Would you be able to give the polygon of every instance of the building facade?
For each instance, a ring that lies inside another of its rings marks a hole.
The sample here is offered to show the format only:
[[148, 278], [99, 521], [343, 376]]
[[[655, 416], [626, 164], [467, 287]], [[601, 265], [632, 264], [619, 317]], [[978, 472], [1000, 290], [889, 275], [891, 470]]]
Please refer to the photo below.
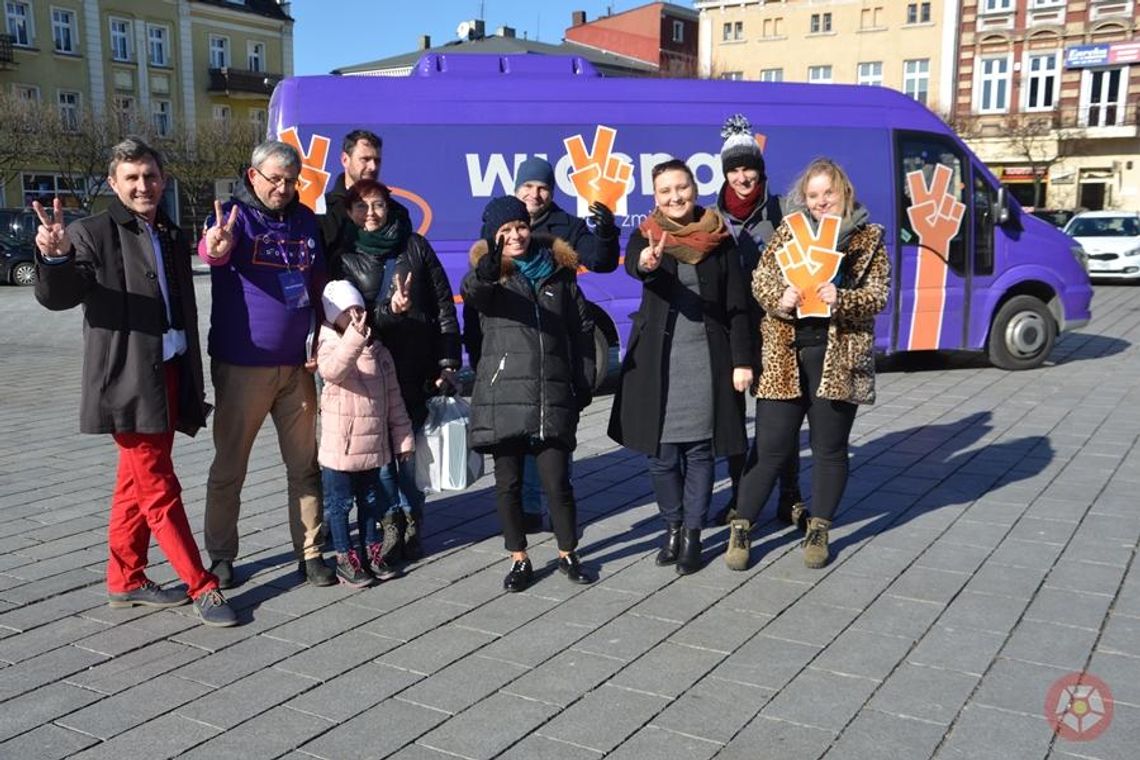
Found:
[[654, 66], [662, 76], [693, 77], [697, 75], [699, 15], [694, 9], [670, 3], [655, 2], [619, 13], [603, 16], [588, 22], [585, 12], [577, 11], [572, 14], [572, 25], [565, 30], [564, 38], [568, 42], [626, 57]]
[[1024, 205], [1054, 208], [1121, 209], [1140, 210], [1140, 138], [1138, 132], [1140, 98], [1140, 38], [1140, 11], [1135, 0], [962, 0], [957, 90], [951, 121], [991, 169]]
[[909, 95], [942, 115], [950, 110], [954, 95], [954, 49], [958, 27], [958, 1], [954, 0], [754, 0], [732, 2], [725, 0], [696, 0], [700, 15], [699, 74], [706, 77], [748, 80], [859, 84], [891, 87]]
[[[0, 91], [58, 109], [61, 121], [76, 124], [115, 116], [125, 132], [141, 124], [143, 133], [174, 140], [178, 131], [206, 120], [232, 120], [255, 125], [266, 132], [269, 96], [277, 81], [292, 74], [293, 22], [286, 3], [270, 0], [3, 0], [4, 26], [0, 28]], [[0, 189], [0, 206], [24, 206], [36, 199], [50, 199], [63, 190], [57, 171], [32, 155], [29, 164]]]

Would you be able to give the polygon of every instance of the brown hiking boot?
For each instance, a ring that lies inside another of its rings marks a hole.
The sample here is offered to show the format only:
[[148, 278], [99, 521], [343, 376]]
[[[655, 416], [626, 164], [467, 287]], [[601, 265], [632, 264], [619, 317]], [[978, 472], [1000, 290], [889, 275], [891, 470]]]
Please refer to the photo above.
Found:
[[828, 562], [830, 558], [828, 542], [828, 532], [832, 521], [819, 518], [810, 518], [807, 522], [807, 533], [802, 543], [805, 566], [815, 569], [824, 567]]
[[728, 544], [725, 554], [725, 560], [728, 567], [733, 570], [742, 571], [748, 568], [750, 557], [750, 537], [751, 523], [745, 519], [735, 519], [730, 523]]

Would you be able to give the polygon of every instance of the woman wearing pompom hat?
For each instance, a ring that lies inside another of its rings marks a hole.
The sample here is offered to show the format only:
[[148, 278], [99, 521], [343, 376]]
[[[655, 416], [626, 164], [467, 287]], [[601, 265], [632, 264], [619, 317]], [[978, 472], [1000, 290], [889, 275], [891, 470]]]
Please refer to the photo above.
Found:
[[[725, 138], [721, 151], [722, 167], [725, 180], [718, 194], [717, 207], [737, 245], [743, 273], [749, 280], [758, 263], [760, 255], [782, 220], [784, 204], [782, 197], [770, 192], [763, 154], [748, 119], [741, 113], [727, 118], [720, 135]], [[781, 520], [802, 526], [805, 518], [805, 509], [798, 482], [799, 464], [798, 430], [793, 446], [797, 454], [788, 460], [780, 474], [777, 514]], [[736, 507], [740, 480], [745, 466], [746, 454], [728, 456], [729, 473], [732, 486], [730, 502], [714, 518], [715, 523], [728, 525], [737, 515]], [[758, 344], [760, 338], [759, 326], [764, 311], [750, 298], [752, 336]], [[758, 378], [760, 368], [756, 366], [752, 369]], [[758, 345], [755, 355], [759, 359], [760, 353]]]
[[593, 579], [581, 565], [577, 555], [576, 505], [568, 472], [569, 457], [575, 446], [579, 413], [591, 400], [593, 372], [593, 324], [574, 276], [579, 262], [574, 250], [561, 240], [531, 235], [528, 207], [516, 197], [498, 197], [489, 202], [484, 210], [481, 238], [470, 250], [471, 268], [462, 282], [462, 297], [481, 314], [483, 338], [472, 397], [470, 436], [473, 448], [493, 455], [498, 513], [512, 566], [504, 581], [505, 590], [518, 593], [534, 580], [521, 508], [523, 456], [534, 454], [541, 483], [547, 495], [559, 556], [558, 569], [574, 583], [590, 583]]

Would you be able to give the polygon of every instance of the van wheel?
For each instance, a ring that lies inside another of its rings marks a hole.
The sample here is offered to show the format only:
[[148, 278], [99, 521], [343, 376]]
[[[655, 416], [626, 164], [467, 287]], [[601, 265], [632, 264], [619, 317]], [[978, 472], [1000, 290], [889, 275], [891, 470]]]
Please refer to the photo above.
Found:
[[1056, 336], [1056, 325], [1046, 305], [1038, 298], [1027, 295], [1018, 295], [1005, 302], [995, 316], [991, 328], [988, 345], [988, 353], [991, 363], [998, 368], [1009, 370], [1024, 370], [1040, 366], [1052, 350]]
[[593, 338], [595, 354], [595, 368], [594, 389], [596, 390], [602, 387], [608, 375], [608, 367], [610, 348], [609, 343], [603, 331], [599, 328], [595, 327], [593, 333]]

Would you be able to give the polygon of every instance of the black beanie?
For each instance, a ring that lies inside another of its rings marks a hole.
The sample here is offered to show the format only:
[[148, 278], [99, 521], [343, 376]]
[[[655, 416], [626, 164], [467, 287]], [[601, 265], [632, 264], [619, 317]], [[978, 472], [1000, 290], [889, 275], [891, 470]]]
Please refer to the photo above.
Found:
[[483, 224], [481, 234], [484, 239], [493, 239], [502, 225], [512, 222], [522, 222], [530, 225], [530, 216], [524, 203], [514, 196], [503, 196], [491, 200], [485, 208], [482, 217]]
[[751, 124], [743, 114], [737, 114], [726, 120], [721, 132], [725, 140], [721, 150], [722, 167], [725, 175], [731, 170], [742, 166], [758, 171], [760, 180], [766, 179], [764, 158], [752, 132]]

